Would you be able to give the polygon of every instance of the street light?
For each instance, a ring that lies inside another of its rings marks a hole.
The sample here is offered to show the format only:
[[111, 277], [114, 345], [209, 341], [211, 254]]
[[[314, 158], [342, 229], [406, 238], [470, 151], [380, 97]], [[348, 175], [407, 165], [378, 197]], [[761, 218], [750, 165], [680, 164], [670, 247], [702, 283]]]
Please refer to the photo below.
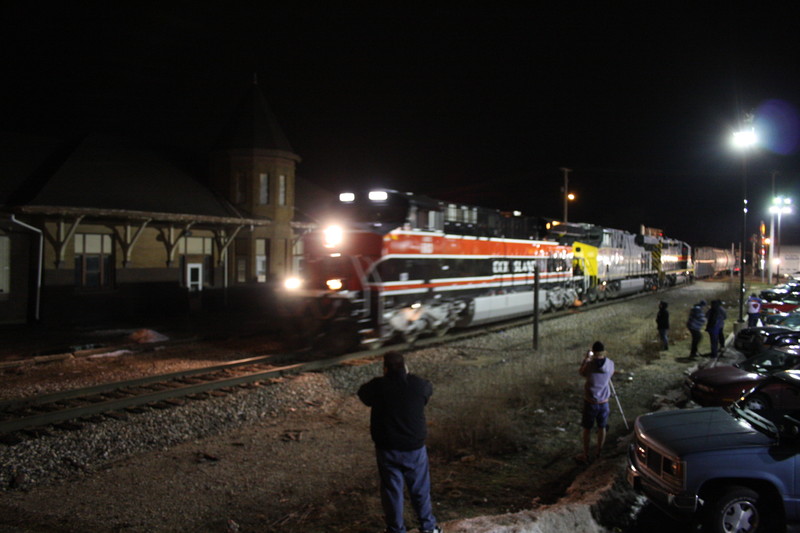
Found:
[[739, 323], [743, 322], [744, 293], [745, 291], [744, 274], [745, 264], [744, 258], [746, 242], [747, 226], [747, 177], [746, 154], [748, 149], [754, 146], [757, 142], [757, 137], [754, 129], [751, 125], [750, 127], [734, 132], [732, 140], [734, 148], [742, 152], [742, 192], [743, 204], [742, 231], [740, 249], [740, 259], [739, 263], [740, 273], [739, 302], [739, 315], [738, 319]]
[[562, 167], [560, 169], [563, 173], [564, 184], [563, 187], [563, 222], [568, 222], [568, 202], [575, 199], [574, 194], [569, 193], [568, 182], [568, 176], [572, 169]]
[[[792, 201], [790, 198], [779, 196], [773, 198], [772, 203], [769, 209], [771, 215], [770, 234], [770, 240], [771, 243], [769, 255], [769, 281], [772, 282], [773, 249], [774, 247], [778, 257], [776, 263], [777, 268], [776, 270], [778, 278], [780, 277], [780, 247], [781, 219], [783, 214], [788, 214], [792, 213], [791, 205]], [[778, 214], [778, 224], [777, 239], [774, 238], [774, 215]]]

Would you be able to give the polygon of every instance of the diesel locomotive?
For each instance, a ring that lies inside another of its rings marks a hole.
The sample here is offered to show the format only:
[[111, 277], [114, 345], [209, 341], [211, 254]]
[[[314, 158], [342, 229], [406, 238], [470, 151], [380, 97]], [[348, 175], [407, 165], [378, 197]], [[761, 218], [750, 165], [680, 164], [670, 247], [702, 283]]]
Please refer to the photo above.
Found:
[[588, 224], [571, 224], [487, 208], [446, 202], [392, 189], [342, 193], [327, 223], [301, 237], [302, 259], [300, 276], [286, 279], [287, 298], [295, 305], [295, 315], [303, 320], [302, 328], [330, 352], [344, 352], [362, 345], [374, 347], [396, 338], [412, 343], [419, 335], [442, 335], [451, 328], [477, 325], [532, 314], [536, 299], [542, 312], [681, 283], [692, 279], [691, 250], [688, 244], [648, 232], [638, 235]]

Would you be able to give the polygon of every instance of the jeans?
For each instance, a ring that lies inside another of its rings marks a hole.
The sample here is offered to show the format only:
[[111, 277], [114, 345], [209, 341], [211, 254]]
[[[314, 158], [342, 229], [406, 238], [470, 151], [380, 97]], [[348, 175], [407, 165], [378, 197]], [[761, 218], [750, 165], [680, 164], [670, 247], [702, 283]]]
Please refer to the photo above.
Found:
[[692, 337], [691, 349], [690, 356], [698, 356], [698, 347], [702, 337], [701, 332], [698, 330], [689, 329]]
[[664, 350], [668, 350], [669, 346], [668, 334], [669, 330], [670, 329], [666, 329], [660, 328], [658, 330], [660, 339], [662, 344], [662, 349]]
[[711, 357], [717, 357], [718, 353], [718, 349], [720, 341], [720, 329], [715, 327], [709, 330], [708, 331], [711, 347]]
[[433, 530], [436, 526], [436, 520], [432, 512], [432, 504], [430, 494], [430, 479], [428, 458], [426, 447], [424, 446], [416, 450], [411, 451], [389, 450], [376, 449], [376, 453], [380, 482], [381, 499], [388, 532], [396, 533], [406, 533], [403, 515], [404, 501], [404, 484], [408, 487], [411, 503], [419, 522], [420, 530]]

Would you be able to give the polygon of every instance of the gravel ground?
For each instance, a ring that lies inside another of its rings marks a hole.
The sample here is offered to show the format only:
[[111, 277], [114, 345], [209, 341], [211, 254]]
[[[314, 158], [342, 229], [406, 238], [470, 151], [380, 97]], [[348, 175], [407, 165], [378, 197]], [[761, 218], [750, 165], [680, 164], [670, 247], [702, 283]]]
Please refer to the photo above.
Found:
[[[104, 532], [185, 531], [378, 531], [381, 526], [367, 409], [353, 396], [358, 386], [380, 372], [380, 363], [365, 360], [320, 373], [305, 374], [203, 401], [190, 401], [179, 407], [142, 413], [10, 446], [0, 445], [0, 531], [93, 531]], [[526, 463], [543, 475], [554, 472], [553, 463], [564, 465], [557, 475], [567, 480], [556, 501], [543, 505], [536, 493], [521, 495], [528, 508], [501, 515], [482, 516], [474, 494], [461, 495], [459, 506], [449, 475], [473, 465], [456, 464], [451, 472], [442, 459], [433, 464], [436, 511], [448, 531], [606, 531], [597, 523], [598, 501], [603, 509], [635, 505], [619, 486], [619, 468], [599, 461], [587, 468], [571, 465], [571, 454], [579, 452], [577, 418], [573, 404], [539, 410], [534, 436], [546, 465], [535, 466], [529, 457]], [[450, 396], [458, 396], [460, 380], [530, 353], [531, 327], [520, 327], [447, 345], [421, 350], [408, 356], [413, 371], [433, 380], [436, 391], [431, 405], [432, 435]], [[629, 419], [652, 408], [653, 394], [670, 389], [693, 363], [682, 356], [689, 352], [682, 326], [688, 304], [721, 291], [722, 285], [699, 283], [671, 294], [675, 353], [651, 361], [634, 372], [619, 368], [628, 379], [617, 385]], [[618, 332], [622, 317], [635, 317], [652, 329], [658, 295], [542, 324], [542, 339], [570, 338], [567, 332], [591, 339], [602, 336], [612, 354], [642, 348], [640, 328], [628, 338]], [[620, 465], [626, 432], [620, 428], [610, 438], [608, 463]], [[571, 352], [578, 359], [584, 344], [549, 350], [558, 357]], [[565, 368], [575, 373], [575, 361], [564, 361]], [[502, 461], [484, 458], [475, 464], [485, 465]], [[663, 404], [674, 403], [674, 399], [661, 398]]]

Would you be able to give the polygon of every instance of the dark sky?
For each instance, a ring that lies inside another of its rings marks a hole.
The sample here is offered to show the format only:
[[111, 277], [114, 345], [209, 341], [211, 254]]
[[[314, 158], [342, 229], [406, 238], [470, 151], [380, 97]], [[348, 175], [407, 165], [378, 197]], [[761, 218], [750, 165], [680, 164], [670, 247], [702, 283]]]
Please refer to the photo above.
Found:
[[[564, 9], [423, 9], [340, 10], [207, 7], [193, 3], [82, 10], [67, 2], [51, 9], [12, 7], [3, 21], [4, 99], [2, 129], [42, 134], [94, 130], [135, 135], [195, 152], [202, 159], [255, 74], [295, 151], [303, 158], [297, 173], [312, 183], [336, 191], [357, 186], [382, 186], [552, 218], [562, 216], [562, 167], [571, 167], [570, 187], [579, 197], [570, 207], [569, 218], [634, 231], [643, 223], [696, 245], [728, 246], [741, 238], [742, 172], [746, 167], [751, 231], [764, 218], [774, 170], [777, 192], [800, 198], [798, 125], [800, 51], [793, 10], [743, 9], [718, 11], [646, 7], [641, 11], [598, 3], [594, 9], [577, 2]], [[731, 132], [751, 113], [766, 143], [744, 158], [727, 145]], [[783, 217], [783, 243], [800, 245], [800, 214]]]

